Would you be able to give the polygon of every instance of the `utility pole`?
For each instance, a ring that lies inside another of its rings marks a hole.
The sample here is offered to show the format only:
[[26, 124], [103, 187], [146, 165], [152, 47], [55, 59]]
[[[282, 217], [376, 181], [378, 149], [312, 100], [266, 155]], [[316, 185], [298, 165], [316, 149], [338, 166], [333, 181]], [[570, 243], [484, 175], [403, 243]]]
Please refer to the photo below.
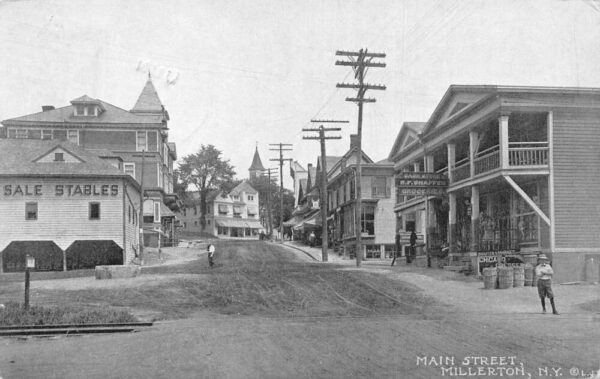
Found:
[[274, 161], [279, 161], [280, 186], [280, 235], [281, 243], [283, 243], [283, 165], [284, 161], [293, 161], [289, 158], [283, 158], [283, 151], [292, 151], [291, 144], [277, 143], [279, 144], [268, 144], [271, 146], [278, 146], [278, 148], [272, 148], [269, 150], [275, 151], [279, 150], [279, 158], [269, 160]]
[[271, 173], [276, 174], [278, 169], [276, 168], [271, 168], [263, 170], [268, 172], [268, 176], [267, 197], [267, 218], [268, 234], [272, 235], [273, 226], [272, 225], [272, 214], [270, 202], [271, 202], [270, 188], [271, 182]]
[[[321, 150], [321, 181], [320, 185], [321, 189], [320, 194], [320, 206], [322, 225], [321, 240], [322, 238], [322, 262], [328, 262], [328, 255], [327, 251], [328, 247], [327, 211], [328, 202], [327, 179], [326, 151], [325, 144], [325, 140], [330, 139], [341, 139], [341, 136], [325, 136], [325, 131], [341, 131], [341, 127], [326, 128], [321, 124], [319, 128], [303, 128], [302, 131], [319, 132], [319, 136], [303, 136], [303, 139], [312, 140], [320, 140]], [[328, 120], [311, 120], [312, 123], [348, 123], [350, 121]]]
[[358, 129], [357, 134], [358, 144], [357, 148], [356, 177], [355, 233], [356, 237], [356, 266], [359, 268], [362, 260], [362, 220], [361, 185], [362, 171], [361, 163], [362, 157], [362, 127], [363, 103], [373, 103], [377, 100], [373, 98], [365, 98], [366, 91], [370, 89], [375, 90], [384, 90], [387, 88], [382, 85], [372, 85], [364, 83], [364, 78], [366, 71], [369, 67], [386, 67], [385, 63], [371, 61], [375, 58], [386, 58], [386, 53], [368, 53], [366, 49], [361, 49], [357, 52], [345, 51], [336, 51], [336, 56], [342, 56], [348, 59], [345, 61], [335, 61], [336, 65], [352, 67], [355, 74], [355, 79], [358, 79], [358, 84], [339, 83], [335, 86], [338, 88], [348, 88], [357, 90], [357, 96], [354, 98], [346, 98], [346, 101], [355, 102], [358, 106]]

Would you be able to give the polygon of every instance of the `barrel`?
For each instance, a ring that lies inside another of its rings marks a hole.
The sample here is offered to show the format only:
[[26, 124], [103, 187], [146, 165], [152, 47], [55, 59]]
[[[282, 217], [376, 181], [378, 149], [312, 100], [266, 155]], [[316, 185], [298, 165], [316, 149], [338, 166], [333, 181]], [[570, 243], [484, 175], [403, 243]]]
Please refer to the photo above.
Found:
[[512, 267], [498, 267], [498, 274], [499, 288], [502, 289], [512, 288], [513, 286], [513, 282], [514, 278], [513, 269]]
[[533, 267], [535, 267], [537, 264], [537, 254], [526, 254], [524, 255], [523, 256], [523, 261], [525, 264], [529, 264]]
[[529, 264], [525, 264], [524, 267], [524, 286], [531, 286], [533, 281], [534, 271], [533, 267]]
[[522, 266], [517, 266], [513, 267], [513, 286], [516, 287], [520, 287], [524, 286], [524, 267]]
[[496, 287], [497, 275], [497, 271], [495, 267], [488, 267], [483, 269], [484, 290], [485, 289], [495, 289]]

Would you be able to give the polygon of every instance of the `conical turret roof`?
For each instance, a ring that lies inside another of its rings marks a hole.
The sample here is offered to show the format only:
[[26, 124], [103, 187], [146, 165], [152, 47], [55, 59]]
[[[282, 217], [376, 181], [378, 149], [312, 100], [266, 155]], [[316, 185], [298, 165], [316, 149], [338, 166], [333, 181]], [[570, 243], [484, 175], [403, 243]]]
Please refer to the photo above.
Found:
[[131, 112], [136, 113], [159, 113], [164, 111], [164, 107], [158, 96], [157, 92], [153, 84], [150, 75], [147, 81]]

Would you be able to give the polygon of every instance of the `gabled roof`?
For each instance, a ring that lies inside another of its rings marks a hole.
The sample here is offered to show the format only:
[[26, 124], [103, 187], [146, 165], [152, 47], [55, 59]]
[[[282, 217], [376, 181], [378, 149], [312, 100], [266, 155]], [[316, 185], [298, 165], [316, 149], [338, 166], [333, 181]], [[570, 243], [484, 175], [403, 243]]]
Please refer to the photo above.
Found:
[[[131, 177], [93, 153], [67, 141], [53, 140], [11, 139], [0, 139], [0, 176], [28, 176], [32, 175], [41, 176], [108, 176], [112, 177], [116, 176], [130, 178]], [[81, 161], [76, 163], [42, 160], [44, 156], [56, 150], [58, 148], [62, 149]]]
[[258, 152], [258, 148], [256, 146], [256, 148], [251, 166], [250, 165], [249, 171], [264, 171], [265, 169], [262, 163]]
[[158, 96], [158, 94], [152, 82], [150, 75], [149, 74], [147, 81], [134, 106], [131, 110], [131, 112], [136, 113], [163, 113], [164, 107]]
[[426, 123], [422, 122], [404, 122], [402, 125], [387, 159], [393, 161], [394, 157], [401, 151], [402, 147], [410, 145], [414, 141], [418, 140], [419, 137], [425, 127]]
[[244, 180], [233, 189], [230, 193], [230, 195], [238, 195], [243, 192], [247, 194], [257, 194], [258, 192], [251, 186], [247, 180]]

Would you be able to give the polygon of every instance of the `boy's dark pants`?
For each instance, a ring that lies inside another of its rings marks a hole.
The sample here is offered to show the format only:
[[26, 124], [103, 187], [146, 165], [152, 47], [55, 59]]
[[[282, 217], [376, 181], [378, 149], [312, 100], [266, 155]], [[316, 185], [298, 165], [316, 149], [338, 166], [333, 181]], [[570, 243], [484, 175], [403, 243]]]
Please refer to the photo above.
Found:
[[553, 292], [551, 286], [551, 280], [548, 279], [544, 280], [539, 279], [537, 284], [538, 288], [538, 293], [541, 300], [542, 307], [544, 312], [546, 311], [545, 301], [545, 297], [549, 297], [554, 314], [558, 314], [555, 305]]

